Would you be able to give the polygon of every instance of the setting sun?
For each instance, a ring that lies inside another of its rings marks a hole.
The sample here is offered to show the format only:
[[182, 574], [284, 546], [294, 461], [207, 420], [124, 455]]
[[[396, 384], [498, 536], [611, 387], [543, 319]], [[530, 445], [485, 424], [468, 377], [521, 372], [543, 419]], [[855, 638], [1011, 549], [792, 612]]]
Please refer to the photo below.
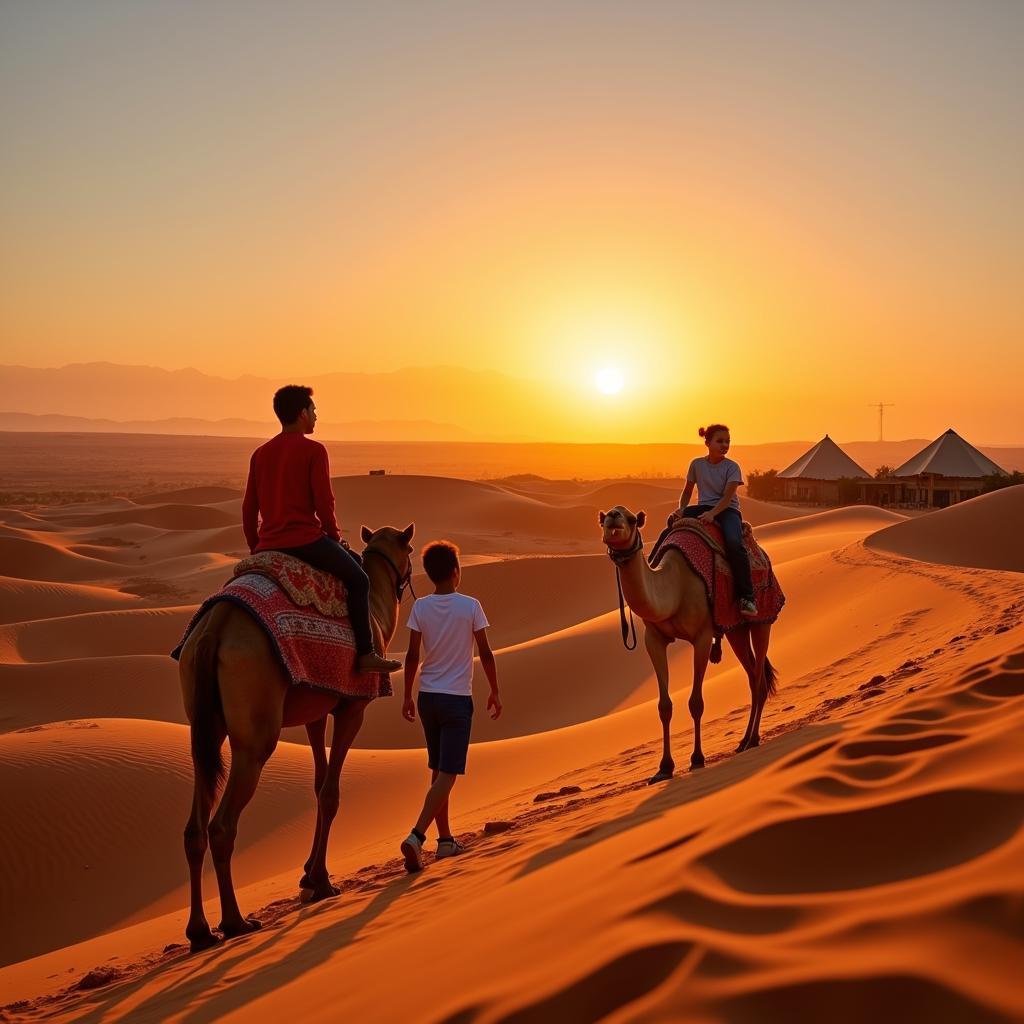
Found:
[[621, 392], [624, 386], [625, 381], [622, 373], [616, 367], [604, 367], [595, 374], [595, 385], [602, 394], [611, 395]]

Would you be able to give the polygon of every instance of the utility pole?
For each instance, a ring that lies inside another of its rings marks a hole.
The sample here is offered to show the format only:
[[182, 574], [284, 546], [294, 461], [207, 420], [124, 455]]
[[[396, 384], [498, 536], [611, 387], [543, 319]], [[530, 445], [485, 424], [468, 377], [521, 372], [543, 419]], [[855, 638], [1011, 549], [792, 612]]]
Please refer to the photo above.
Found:
[[873, 408], [877, 408], [879, 419], [879, 433], [878, 440], [880, 441], [884, 440], [883, 431], [883, 423], [884, 409], [888, 407], [893, 407], [895, 403], [885, 403], [881, 401], [876, 404], [870, 404], [869, 407]]

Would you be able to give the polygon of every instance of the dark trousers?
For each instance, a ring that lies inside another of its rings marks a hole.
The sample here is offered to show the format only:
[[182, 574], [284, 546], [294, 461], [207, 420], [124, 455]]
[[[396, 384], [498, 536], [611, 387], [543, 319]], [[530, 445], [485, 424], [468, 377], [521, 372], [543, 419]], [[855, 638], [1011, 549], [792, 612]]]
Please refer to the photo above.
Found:
[[355, 638], [357, 657], [373, 652], [373, 643], [369, 615], [369, 579], [358, 560], [335, 539], [324, 536], [318, 540], [297, 548], [281, 549], [282, 553], [298, 558], [315, 568], [330, 573], [342, 581], [347, 591], [347, 600], [350, 619]]
[[[718, 514], [714, 519], [722, 530], [727, 559], [733, 572], [737, 600], [753, 596], [753, 590], [749, 557], [743, 544], [742, 527], [742, 519], [738, 510], [730, 507]], [[683, 513], [686, 518], [696, 518], [714, 507], [710, 505], [697, 505], [687, 507]]]

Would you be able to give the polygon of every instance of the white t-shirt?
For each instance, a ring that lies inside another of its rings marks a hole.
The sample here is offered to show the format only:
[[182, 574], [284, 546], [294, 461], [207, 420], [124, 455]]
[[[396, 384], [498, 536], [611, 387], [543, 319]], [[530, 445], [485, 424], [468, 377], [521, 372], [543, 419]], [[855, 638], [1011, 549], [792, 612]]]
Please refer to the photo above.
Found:
[[421, 633], [424, 656], [421, 666], [420, 691], [472, 696], [474, 633], [489, 625], [480, 603], [474, 598], [455, 592], [450, 594], [431, 594], [416, 600], [409, 617], [408, 627]]

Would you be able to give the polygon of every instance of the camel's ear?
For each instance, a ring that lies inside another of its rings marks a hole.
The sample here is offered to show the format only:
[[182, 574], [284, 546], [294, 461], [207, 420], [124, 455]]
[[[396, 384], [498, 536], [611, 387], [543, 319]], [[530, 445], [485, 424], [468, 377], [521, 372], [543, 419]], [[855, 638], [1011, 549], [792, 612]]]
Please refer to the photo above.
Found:
[[646, 513], [642, 510], [637, 513], [636, 522], [637, 528], [642, 528], [646, 521]]
[[411, 540], [415, 531], [415, 524], [411, 523], [402, 533], [402, 538], [407, 545]]
[[600, 510], [598, 518], [599, 525], [603, 525], [607, 513]]
[[360, 535], [364, 543], [368, 543], [372, 540], [373, 533], [367, 526], [363, 525], [361, 528]]

